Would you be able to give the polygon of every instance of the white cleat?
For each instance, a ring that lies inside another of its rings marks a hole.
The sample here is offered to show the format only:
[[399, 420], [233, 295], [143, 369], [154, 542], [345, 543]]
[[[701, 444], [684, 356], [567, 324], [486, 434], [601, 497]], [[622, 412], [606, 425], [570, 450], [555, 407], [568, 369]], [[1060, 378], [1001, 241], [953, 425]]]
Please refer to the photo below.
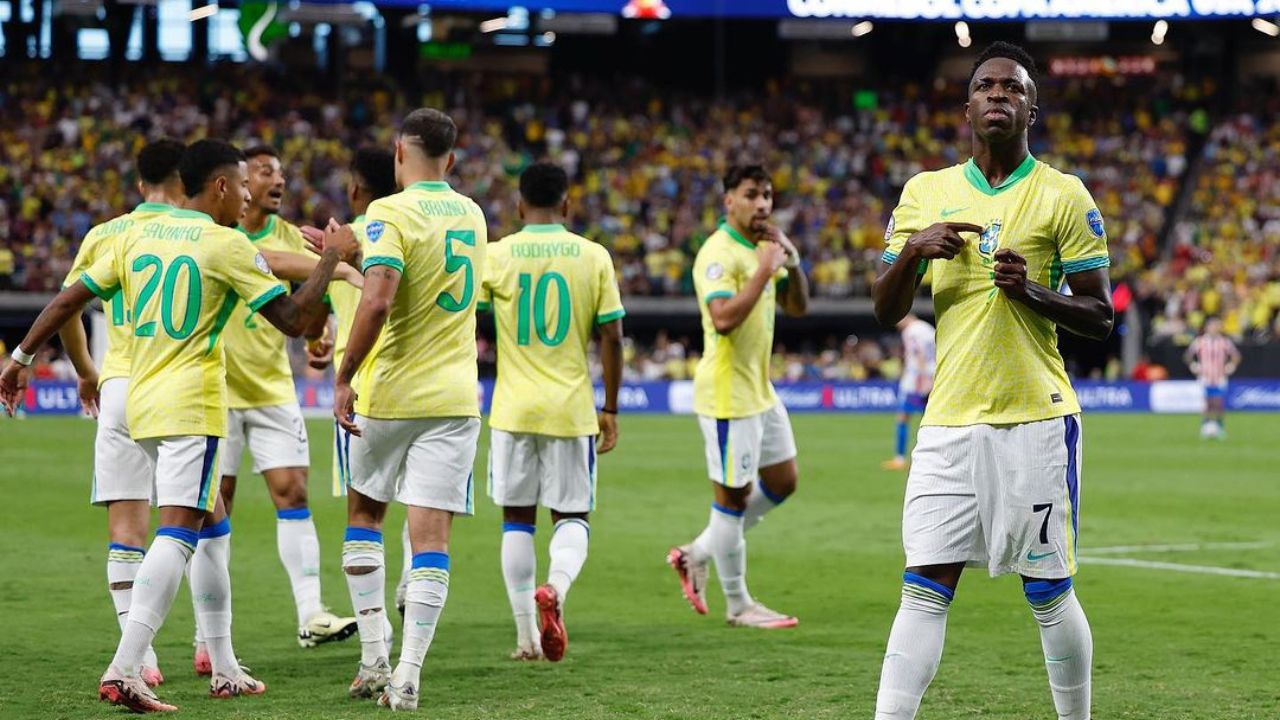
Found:
[[100, 680], [99, 689], [99, 700], [126, 708], [134, 713], [172, 712], [177, 710], [176, 706], [162, 702], [140, 677], [125, 676], [113, 667], [109, 667]]
[[417, 690], [411, 685], [407, 685], [402, 688], [398, 688], [389, 682], [378, 700], [380, 706], [387, 707], [393, 711], [416, 711], [418, 704], [418, 697]]
[[509, 656], [512, 661], [540, 661], [545, 658], [540, 648], [536, 646], [518, 647]]
[[252, 677], [241, 670], [238, 674], [231, 676], [215, 673], [211, 676], [209, 695], [214, 698], [225, 699], [241, 696], [262, 695], [267, 689], [266, 684]]
[[386, 658], [380, 658], [373, 666], [360, 665], [357, 675], [350, 684], [348, 692], [351, 698], [373, 698], [379, 696], [387, 687], [390, 681], [392, 670]]
[[357, 620], [353, 617], [339, 617], [326, 610], [314, 614], [298, 631], [298, 645], [304, 648], [314, 647], [319, 644], [344, 640], [355, 634], [358, 629]]
[[798, 623], [797, 618], [779, 613], [768, 608], [759, 602], [755, 603], [739, 614], [727, 616], [728, 625], [739, 627], [750, 627], [768, 629], [782, 629], [795, 627]]

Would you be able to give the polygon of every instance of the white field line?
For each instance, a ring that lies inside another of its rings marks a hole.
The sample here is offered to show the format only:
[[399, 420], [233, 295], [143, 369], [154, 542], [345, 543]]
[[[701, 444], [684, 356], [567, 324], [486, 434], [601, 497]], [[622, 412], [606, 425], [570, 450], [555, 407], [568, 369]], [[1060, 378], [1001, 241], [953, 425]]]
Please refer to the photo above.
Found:
[[1209, 566], [1139, 560], [1131, 558], [1105, 558], [1091, 557], [1082, 555], [1078, 561], [1087, 564], [1121, 566], [1138, 568], [1245, 578], [1280, 580], [1280, 573]]
[[1089, 556], [1100, 555], [1123, 555], [1135, 553], [1158, 553], [1191, 552], [1206, 550], [1240, 550], [1263, 549], [1273, 546], [1274, 542], [1266, 541], [1255, 541], [1253, 542], [1219, 542], [1152, 545], [1140, 545], [1118, 546], [1082, 549], [1080, 554]]

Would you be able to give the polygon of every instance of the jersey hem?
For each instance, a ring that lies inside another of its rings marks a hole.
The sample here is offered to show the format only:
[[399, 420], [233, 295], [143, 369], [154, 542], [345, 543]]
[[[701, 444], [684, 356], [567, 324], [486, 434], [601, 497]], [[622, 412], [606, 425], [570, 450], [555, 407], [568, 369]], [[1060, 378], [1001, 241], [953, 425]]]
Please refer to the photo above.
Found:
[[1073, 415], [1078, 415], [1082, 412], [1077, 403], [1076, 407], [1064, 407], [1062, 411], [1032, 418], [1006, 417], [997, 416], [996, 418], [975, 420], [971, 422], [941, 422], [928, 419], [922, 419], [920, 427], [967, 427], [979, 425], [1021, 425], [1052, 420]]

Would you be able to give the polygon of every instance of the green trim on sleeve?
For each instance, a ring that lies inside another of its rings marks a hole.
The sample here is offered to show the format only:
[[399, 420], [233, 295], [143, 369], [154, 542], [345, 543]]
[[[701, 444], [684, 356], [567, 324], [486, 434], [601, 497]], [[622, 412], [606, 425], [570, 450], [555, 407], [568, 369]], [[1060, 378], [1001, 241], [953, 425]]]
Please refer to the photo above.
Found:
[[364, 260], [362, 267], [362, 273], [367, 272], [369, 268], [379, 265], [388, 266], [402, 273], [404, 272], [404, 265], [403, 261], [397, 258], [388, 256], [373, 256]]
[[620, 308], [618, 310], [600, 315], [597, 316], [595, 324], [600, 325], [623, 318], [626, 314], [625, 309]]
[[730, 298], [734, 296], [733, 292], [726, 290], [718, 290], [707, 294], [703, 299], [704, 303], [708, 305], [711, 300], [719, 298]]
[[82, 273], [78, 279], [95, 295], [104, 300], [108, 300], [120, 290], [118, 285], [107, 288], [103, 288], [96, 283], [87, 273]]
[[276, 285], [253, 300], [247, 303], [251, 311], [256, 312], [263, 306], [272, 300], [287, 293], [285, 289], [282, 285]]
[[1085, 258], [1066, 261], [1062, 261], [1062, 269], [1065, 274], [1070, 274], [1105, 268], [1111, 265], [1109, 256], [1099, 256], [1097, 257]]
[[887, 249], [882, 253], [881, 261], [887, 265], [893, 265], [899, 255]]

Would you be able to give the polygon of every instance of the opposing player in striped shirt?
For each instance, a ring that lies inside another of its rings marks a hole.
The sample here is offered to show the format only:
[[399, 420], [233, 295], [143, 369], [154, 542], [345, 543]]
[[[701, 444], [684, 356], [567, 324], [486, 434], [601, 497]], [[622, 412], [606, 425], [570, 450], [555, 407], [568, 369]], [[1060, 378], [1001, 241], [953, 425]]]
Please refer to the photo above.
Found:
[[1224, 420], [1225, 404], [1229, 377], [1236, 371], [1241, 359], [1240, 352], [1232, 341], [1222, 333], [1222, 320], [1212, 316], [1206, 321], [1203, 334], [1196, 338], [1187, 349], [1183, 358], [1203, 388], [1205, 404], [1201, 428], [1201, 439], [1225, 439]]

